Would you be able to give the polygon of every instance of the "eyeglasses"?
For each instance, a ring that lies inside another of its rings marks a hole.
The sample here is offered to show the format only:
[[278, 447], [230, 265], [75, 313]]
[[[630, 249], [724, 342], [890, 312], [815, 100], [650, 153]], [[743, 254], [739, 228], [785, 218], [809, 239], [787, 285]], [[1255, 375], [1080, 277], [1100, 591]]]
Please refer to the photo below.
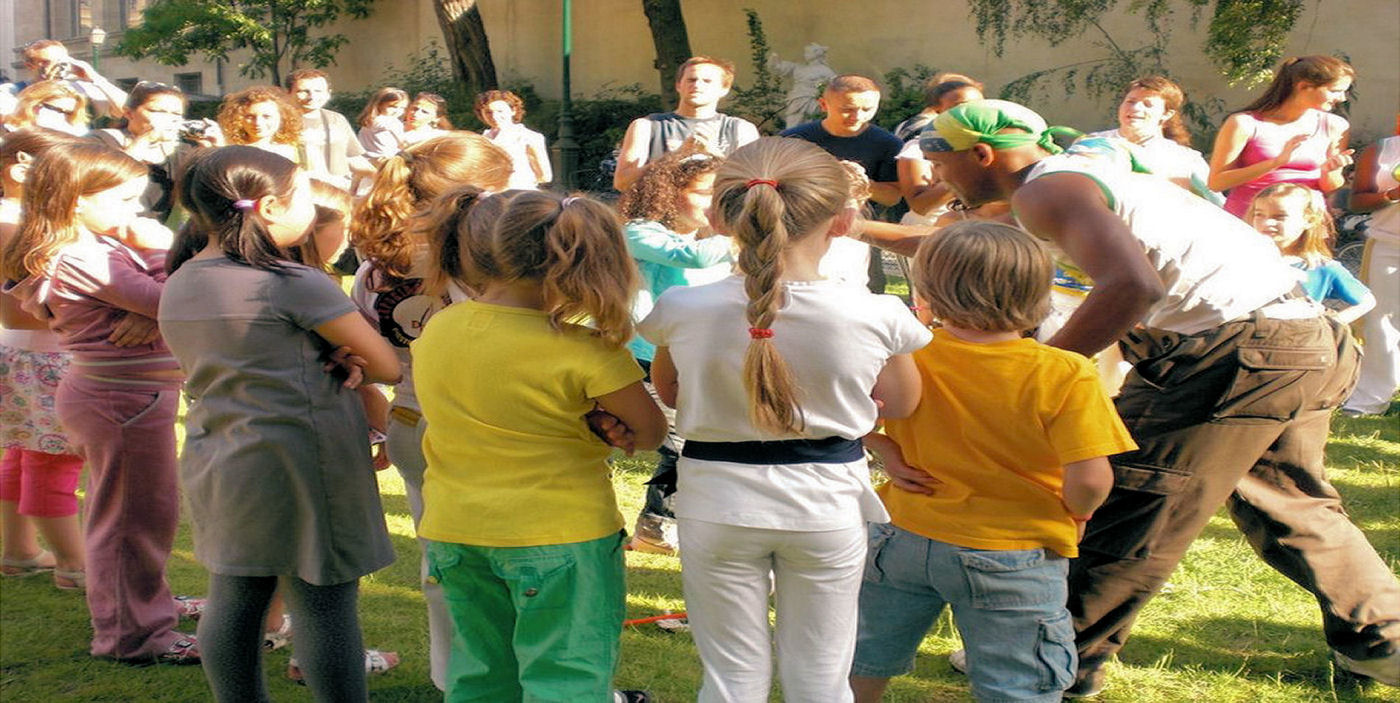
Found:
[[76, 109], [66, 109], [56, 105], [47, 103], [44, 103], [39, 106], [39, 109], [52, 111], [60, 114], [66, 117], [71, 118], [76, 113]]

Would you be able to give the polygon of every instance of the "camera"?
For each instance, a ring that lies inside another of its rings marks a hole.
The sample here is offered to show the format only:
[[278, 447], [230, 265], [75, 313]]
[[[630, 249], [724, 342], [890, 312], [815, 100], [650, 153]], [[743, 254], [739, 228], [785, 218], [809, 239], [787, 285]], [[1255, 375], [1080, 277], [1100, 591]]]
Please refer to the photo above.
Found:
[[179, 134], [182, 139], [197, 140], [206, 136], [213, 123], [206, 119], [184, 120], [180, 127]]
[[48, 65], [44, 70], [43, 77], [46, 80], [75, 80], [77, 77], [73, 70], [72, 62], [66, 61], [58, 61]]

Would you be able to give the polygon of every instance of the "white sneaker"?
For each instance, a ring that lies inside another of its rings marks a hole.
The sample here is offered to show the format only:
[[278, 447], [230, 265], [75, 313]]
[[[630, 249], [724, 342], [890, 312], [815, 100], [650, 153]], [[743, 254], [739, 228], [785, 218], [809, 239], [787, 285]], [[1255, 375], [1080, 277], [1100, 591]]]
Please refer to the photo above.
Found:
[[967, 654], [965, 649], [959, 649], [951, 653], [948, 657], [949, 665], [955, 672], [966, 675], [967, 673]]
[[1369, 678], [1383, 684], [1394, 687], [1400, 687], [1400, 650], [1381, 658], [1362, 660], [1355, 660], [1334, 650], [1332, 653], [1337, 667], [1352, 674]]

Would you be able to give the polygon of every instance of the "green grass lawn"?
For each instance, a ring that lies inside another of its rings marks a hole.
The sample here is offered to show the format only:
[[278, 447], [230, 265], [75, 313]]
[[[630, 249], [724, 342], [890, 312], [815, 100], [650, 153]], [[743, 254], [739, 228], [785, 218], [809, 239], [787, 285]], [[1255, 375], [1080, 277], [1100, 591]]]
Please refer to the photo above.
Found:
[[[1224, 513], [1213, 519], [1163, 593], [1145, 611], [1119, 665], [1113, 667], [1103, 701], [1232, 701], [1294, 703], [1301, 701], [1400, 701], [1394, 689], [1334, 685], [1314, 599], [1257, 560]], [[90, 632], [82, 596], [55, 590], [45, 578], [0, 580], [0, 701], [34, 703], [69, 701], [202, 701], [210, 698], [199, 667], [134, 668], [92, 659], [86, 653]], [[370, 680], [374, 701], [434, 701], [442, 698], [427, 681], [426, 615], [417, 585], [418, 557], [401, 483], [393, 470], [379, 474], [388, 521], [399, 557], [394, 565], [363, 580], [361, 611], [367, 644], [401, 652], [404, 662], [398, 669]], [[1328, 455], [1333, 477], [1352, 515], [1394, 570], [1400, 569], [1400, 417], [1352, 419], [1336, 417]], [[619, 687], [648, 689], [662, 702], [695, 700], [700, 668], [690, 636], [646, 625], [624, 631]], [[964, 679], [950, 670], [945, 655], [957, 647], [957, 638], [946, 616], [924, 642], [915, 673], [893, 680], [887, 701], [969, 701]], [[684, 610], [677, 559], [629, 553], [629, 618]], [[625, 516], [635, 516], [655, 455], [617, 460], [616, 485]], [[206, 575], [192, 557], [189, 530], [183, 527], [169, 568], [175, 593], [202, 594]], [[310, 694], [283, 677], [289, 655], [285, 649], [266, 656], [272, 696], [279, 701], [310, 701]]]

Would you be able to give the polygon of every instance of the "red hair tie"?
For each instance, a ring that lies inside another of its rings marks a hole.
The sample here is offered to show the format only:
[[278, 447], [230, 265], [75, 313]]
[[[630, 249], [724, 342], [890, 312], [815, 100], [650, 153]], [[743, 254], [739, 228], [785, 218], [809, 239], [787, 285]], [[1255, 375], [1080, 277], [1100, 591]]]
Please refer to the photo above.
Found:
[[767, 179], [760, 178], [747, 181], [745, 185], [746, 190], [750, 189], [756, 185], [763, 184], [768, 185], [776, 189], [779, 185], [777, 181], [772, 179]]
[[749, 333], [752, 339], [766, 339], [774, 337], [774, 330], [770, 328], [763, 328], [751, 327], [749, 329]]

